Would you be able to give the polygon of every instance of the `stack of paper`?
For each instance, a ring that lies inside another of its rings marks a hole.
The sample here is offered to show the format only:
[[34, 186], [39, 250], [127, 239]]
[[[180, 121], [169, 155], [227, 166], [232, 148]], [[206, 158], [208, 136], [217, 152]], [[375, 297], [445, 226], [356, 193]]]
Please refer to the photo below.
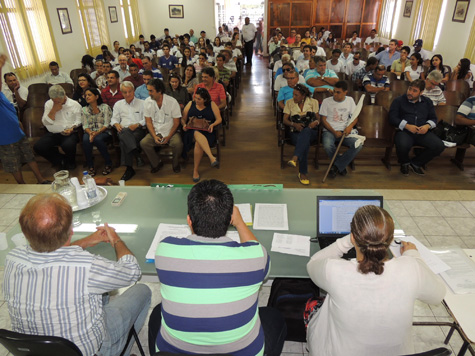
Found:
[[243, 204], [235, 204], [237, 208], [238, 208], [243, 219], [243, 220], [247, 226], [251, 226], [253, 224], [252, 221], [251, 204], [247, 203]]
[[188, 225], [169, 224], [165, 224], [161, 223], [158, 227], [155, 235], [151, 245], [146, 255], [146, 263], [152, 263], [154, 262], [156, 250], [158, 245], [161, 240], [169, 236], [181, 238], [189, 236], [192, 233]]
[[263, 204], [255, 203], [254, 226], [254, 230], [285, 230], [285, 231], [289, 229], [288, 225], [287, 204]]
[[271, 251], [294, 255], [310, 257], [310, 236], [295, 235], [275, 233], [274, 232], [272, 244]]

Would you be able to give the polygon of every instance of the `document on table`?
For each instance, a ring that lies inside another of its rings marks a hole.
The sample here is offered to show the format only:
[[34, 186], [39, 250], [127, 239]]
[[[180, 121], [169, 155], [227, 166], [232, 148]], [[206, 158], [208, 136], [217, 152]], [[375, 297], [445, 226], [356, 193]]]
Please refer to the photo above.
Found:
[[253, 230], [285, 230], [285, 231], [289, 229], [288, 225], [287, 204], [263, 204], [255, 203], [254, 223]]
[[146, 263], [153, 263], [154, 261], [156, 250], [158, 245], [161, 240], [169, 236], [181, 238], [191, 235], [191, 231], [188, 225], [171, 224], [167, 224], [161, 223], [158, 227], [155, 235], [151, 245], [146, 255]]
[[251, 226], [253, 224], [252, 221], [251, 204], [247, 203], [245, 204], [235, 204], [238, 208], [243, 219], [243, 220], [247, 226]]
[[442, 277], [455, 294], [471, 294], [475, 293], [475, 264], [465, 253], [460, 247], [451, 247], [449, 248], [444, 248], [434, 249], [434, 253], [452, 268], [445, 272], [441, 273]]
[[276, 233], [274, 233], [272, 242], [271, 251], [294, 255], [310, 257], [310, 236], [295, 235]]
[[[450, 269], [450, 266], [443, 261], [435, 254], [413, 236], [408, 235], [400, 238], [404, 241], [414, 243], [421, 256], [421, 257], [431, 270], [436, 274], [441, 273]], [[393, 241], [390, 246], [390, 250], [395, 257], [401, 257], [400, 249], [401, 245], [397, 244]]]
[[225, 236], [236, 242], [241, 243], [238, 231], [234, 231], [230, 230], [232, 231], [227, 231], [226, 235]]

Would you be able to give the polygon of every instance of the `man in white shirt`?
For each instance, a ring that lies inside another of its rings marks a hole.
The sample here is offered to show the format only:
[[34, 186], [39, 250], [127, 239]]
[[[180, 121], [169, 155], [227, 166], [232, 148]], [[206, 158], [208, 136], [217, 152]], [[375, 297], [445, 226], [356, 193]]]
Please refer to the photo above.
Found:
[[17, 111], [25, 106], [27, 102], [28, 94], [28, 88], [21, 86], [14, 72], [4, 73], [4, 80], [7, 85], [2, 86], [2, 91], [7, 99], [12, 103]]
[[361, 56], [361, 52], [357, 52], [353, 54], [353, 61], [349, 62], [347, 65], [346, 69], [346, 73], [350, 79], [352, 75], [353, 75], [353, 73], [365, 67], [366, 63], [366, 62], [361, 60], [360, 58]]
[[343, 72], [345, 72], [346, 74], [348, 64], [352, 61], [353, 61], [353, 54], [351, 53], [352, 51], [353, 45], [350, 43], [345, 43], [343, 49], [343, 51], [340, 57], [341, 62], [342, 60], [343, 66]]
[[[50, 99], [45, 104], [45, 109], [42, 121], [48, 132], [35, 143], [34, 149], [37, 154], [42, 156], [56, 166], [58, 166], [62, 169], [76, 169], [75, 159], [78, 140], [78, 135], [75, 129], [81, 125], [81, 118], [82, 108], [79, 103], [67, 97], [64, 89], [59, 85], [53, 85], [48, 92]], [[59, 152], [58, 145], [63, 150], [64, 154]]]
[[376, 29], [372, 29], [370, 33], [370, 36], [366, 38], [364, 44], [370, 47], [370, 49], [372, 49], [377, 41], [378, 42], [379, 42], [379, 38], [377, 37], [377, 33]]
[[311, 54], [312, 47], [309, 45], [305, 45], [304, 48], [303, 54], [304, 58], [297, 61], [297, 65], [296, 66], [300, 74], [304, 72], [307, 69], [309, 69], [309, 61]]
[[310, 42], [310, 45], [315, 48], [315, 54], [312, 54], [312, 56], [321, 56], [326, 57], [326, 53], [324, 49], [322, 47], [318, 46], [318, 43], [316, 39], [314, 38], [312, 38]]
[[111, 121], [111, 125], [117, 130], [120, 143], [121, 155], [121, 165], [126, 165], [126, 170], [121, 180], [130, 180], [135, 174], [133, 167], [133, 158], [136, 157], [138, 167], [144, 164], [140, 156], [140, 142], [146, 134], [145, 128], [144, 107], [144, 101], [135, 97], [135, 91], [133, 83], [125, 81], [119, 87], [124, 98], [115, 104]]
[[327, 69], [332, 69], [335, 73], [339, 73], [344, 71], [344, 65], [342, 61], [340, 59], [341, 54], [341, 50], [339, 49], [333, 49], [331, 59], [327, 60], [326, 65], [327, 65]]
[[147, 86], [150, 96], [145, 100], [144, 107], [144, 114], [148, 131], [148, 134], [141, 140], [140, 145], [150, 161], [151, 165], [151, 173], [156, 173], [163, 167], [163, 163], [155, 149], [157, 147], [161, 148], [169, 146], [172, 148], [173, 160], [172, 158], [173, 171], [178, 174], [181, 170], [179, 160], [183, 149], [183, 145], [181, 137], [177, 132], [180, 122], [182, 116], [180, 107], [176, 99], [170, 96], [165, 94], [165, 87], [163, 81], [155, 79], [150, 81]]
[[139, 42], [138, 42], [135, 44], [136, 48], [140, 48], [142, 53], [143, 53], [145, 48], [144, 45], [145, 39], [143, 34], [142, 33], [139, 37]]
[[246, 63], [248, 66], [252, 66], [252, 64], [253, 46], [257, 30], [254, 24], [251, 24], [250, 21], [249, 17], [245, 17], [245, 23], [242, 28], [242, 34], [244, 43], [245, 51]]
[[119, 65], [115, 67], [114, 66], [114, 70], [118, 72], [119, 74], [120, 81], [123, 81], [126, 77], [130, 76], [130, 73], [128, 69], [127, 58], [127, 56], [123, 54], [121, 54], [120, 56], [119, 54], [118, 61]]
[[59, 71], [59, 66], [57, 62], [53, 61], [49, 63], [49, 68], [51, 72], [46, 74], [44, 80], [45, 83], [51, 85], [65, 83], [73, 84], [73, 82], [69, 75], [65, 73]]

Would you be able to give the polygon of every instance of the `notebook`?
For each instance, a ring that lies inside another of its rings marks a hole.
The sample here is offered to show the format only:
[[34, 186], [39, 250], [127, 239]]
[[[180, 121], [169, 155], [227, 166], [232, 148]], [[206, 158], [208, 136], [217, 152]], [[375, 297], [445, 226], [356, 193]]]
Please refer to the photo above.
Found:
[[[319, 243], [321, 250], [334, 242], [338, 239], [350, 233], [350, 224], [355, 212], [359, 207], [367, 205], [374, 205], [379, 207], [383, 207], [383, 196], [317, 196], [317, 233], [316, 237]], [[353, 247], [343, 258], [356, 258], [356, 253]]]

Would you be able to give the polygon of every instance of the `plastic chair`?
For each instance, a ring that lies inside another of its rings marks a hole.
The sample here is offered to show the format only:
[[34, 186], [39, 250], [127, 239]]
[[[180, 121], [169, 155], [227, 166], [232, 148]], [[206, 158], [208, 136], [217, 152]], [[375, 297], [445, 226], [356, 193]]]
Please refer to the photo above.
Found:
[[410, 354], [402, 355], [403, 356], [450, 356], [452, 353], [452, 351], [447, 348], [443, 347], [435, 349], [432, 350], [419, 353]]
[[48, 356], [52, 355], [71, 356], [82, 356], [82, 353], [74, 343], [64, 338], [52, 336], [43, 336], [23, 334], [3, 329], [0, 329], [0, 342], [13, 356]]

